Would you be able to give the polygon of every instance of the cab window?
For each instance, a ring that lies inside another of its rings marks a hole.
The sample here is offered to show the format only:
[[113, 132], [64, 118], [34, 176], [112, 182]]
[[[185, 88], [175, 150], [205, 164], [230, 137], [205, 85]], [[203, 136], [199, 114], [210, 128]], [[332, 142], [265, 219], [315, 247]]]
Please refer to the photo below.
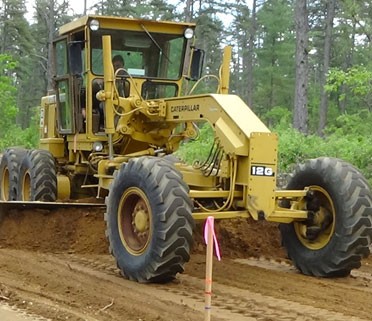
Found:
[[169, 80], [178, 80], [182, 77], [183, 57], [184, 51], [186, 47], [186, 41], [182, 35], [178, 35], [155, 33], [151, 33], [151, 36], [145, 32], [102, 29], [91, 33], [91, 44], [92, 70], [95, 75], [103, 75], [103, 66], [102, 35], [111, 35], [112, 53], [112, 57], [119, 54], [124, 58], [125, 65], [124, 67], [132, 77], [142, 77]]

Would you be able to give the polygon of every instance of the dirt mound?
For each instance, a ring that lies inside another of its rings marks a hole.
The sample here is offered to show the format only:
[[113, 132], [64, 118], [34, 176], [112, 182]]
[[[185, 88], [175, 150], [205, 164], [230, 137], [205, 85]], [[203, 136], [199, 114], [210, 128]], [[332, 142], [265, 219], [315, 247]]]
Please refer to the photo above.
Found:
[[[222, 255], [225, 256], [235, 258], [267, 256], [274, 257], [286, 257], [285, 252], [280, 243], [280, 235], [278, 227], [278, 224], [262, 221], [257, 222], [252, 219], [234, 219], [230, 220], [226, 220], [216, 221], [215, 226], [216, 236], [221, 248]], [[205, 251], [205, 247], [202, 232], [204, 227], [203, 223], [198, 223], [195, 235], [196, 245], [194, 250], [198, 252]]]
[[3, 219], [0, 229], [0, 247], [10, 247], [14, 248], [50, 252], [93, 253], [108, 253], [108, 244], [105, 237], [105, 226], [103, 217], [104, 211], [102, 208], [62, 208], [57, 210], [23, 210], [19, 211], [13, 210], [8, 213]]
[[[0, 248], [5, 247], [37, 251], [48, 252], [84, 253], [101, 254], [108, 253], [108, 244], [105, 237], [104, 208], [61, 208], [57, 210], [35, 210], [10, 211], [4, 218], [0, 228]], [[223, 256], [230, 257], [239, 257], [262, 256], [285, 257], [284, 251], [281, 247], [277, 224], [261, 221], [257, 222], [253, 220], [235, 219], [217, 221], [215, 226], [217, 238], [219, 242]], [[193, 253], [205, 253], [205, 247], [203, 236], [203, 222], [198, 222], [193, 236], [195, 241]]]

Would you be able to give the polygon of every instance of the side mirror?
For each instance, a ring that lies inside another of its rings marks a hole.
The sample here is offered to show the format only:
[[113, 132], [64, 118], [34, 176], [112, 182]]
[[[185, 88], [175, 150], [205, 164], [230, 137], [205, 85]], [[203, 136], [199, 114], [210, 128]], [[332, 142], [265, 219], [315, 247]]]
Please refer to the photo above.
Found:
[[204, 60], [205, 52], [204, 50], [196, 48], [192, 48], [192, 55], [190, 67], [190, 80], [194, 81], [200, 79], [202, 74]]
[[81, 74], [83, 70], [82, 53], [82, 42], [80, 41], [76, 41], [78, 42], [73, 42], [69, 43], [69, 68], [72, 75], [79, 75]]

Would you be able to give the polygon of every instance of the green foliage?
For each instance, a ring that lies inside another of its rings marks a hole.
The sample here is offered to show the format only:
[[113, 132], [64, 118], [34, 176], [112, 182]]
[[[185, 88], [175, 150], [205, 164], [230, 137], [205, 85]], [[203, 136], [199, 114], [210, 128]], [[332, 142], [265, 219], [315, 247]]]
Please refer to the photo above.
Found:
[[281, 106], [275, 106], [270, 110], [263, 115], [262, 119], [266, 124], [266, 125], [270, 127], [287, 128], [290, 126], [292, 119], [292, 115], [291, 111], [288, 110], [288, 108]]
[[212, 128], [208, 123], [203, 123], [200, 127], [200, 132], [198, 138], [194, 140], [191, 140], [182, 144], [179, 149], [176, 153], [177, 156], [187, 163], [191, 164], [195, 161], [204, 162], [207, 158], [214, 141], [214, 136]]
[[37, 120], [35, 116], [33, 118], [33, 125], [23, 131], [18, 124], [17, 126], [16, 120], [18, 112], [16, 105], [17, 90], [14, 85], [15, 79], [15, 75], [14, 71], [17, 65], [9, 55], [0, 55], [0, 91], [2, 95], [2, 99], [0, 101], [0, 114], [2, 115], [0, 118], [0, 150], [10, 146], [21, 146], [30, 147], [36, 145], [38, 137]]
[[158, 20], [174, 20], [174, 16], [175, 6], [166, 2], [168, 1], [160, 0], [151, 0], [141, 1], [137, 0], [133, 1], [125, 0], [121, 1], [113, 0], [103, 0], [96, 3], [93, 7], [97, 14], [127, 17], [142, 18]]
[[13, 146], [21, 146], [27, 148], [34, 148], [38, 146], [39, 140], [38, 130], [32, 126], [24, 130], [15, 125], [16, 126], [11, 127], [7, 133], [0, 138], [0, 151], [1, 151], [8, 147]]
[[[31, 117], [30, 118], [29, 127], [26, 128], [22, 130], [17, 143], [16, 145], [20, 145], [25, 147], [26, 148], [35, 148], [39, 145], [40, 127], [40, 109], [39, 107], [35, 107], [30, 109], [30, 113]], [[20, 129], [18, 129], [19, 133]]]
[[18, 110], [16, 106], [16, 96], [17, 92], [15, 87], [13, 85], [13, 79], [12, 77], [14, 68], [17, 67], [15, 63], [9, 55], [4, 55], [0, 55], [0, 90], [2, 97], [0, 101], [0, 137], [5, 137], [8, 133], [10, 128], [14, 126]]
[[279, 171], [286, 173], [291, 172], [294, 165], [300, 163], [309, 158], [313, 158], [315, 157], [322, 156], [322, 148], [323, 142], [321, 138], [315, 135], [306, 136], [295, 129], [290, 127], [284, 128], [279, 127], [274, 130], [278, 135], [279, 139]]
[[223, 30], [223, 22], [216, 18], [213, 18], [209, 11], [205, 10], [198, 18], [196, 31], [197, 39], [196, 46], [201, 49], [205, 50], [205, 58], [204, 65], [206, 74], [211, 74], [218, 75], [218, 71], [221, 63], [222, 54], [221, 45], [221, 41], [224, 37], [222, 36]]
[[257, 59], [257, 64], [260, 68], [255, 68], [254, 73], [254, 79], [256, 84], [253, 96], [254, 98], [254, 110], [266, 111], [276, 106], [293, 106], [295, 59], [294, 60], [295, 51], [294, 23], [293, 14], [293, 9], [291, 1], [283, 0], [278, 1], [271, 0], [265, 2], [262, 7], [257, 13], [260, 36], [261, 36], [260, 43], [256, 49]]
[[[372, 111], [372, 72], [365, 66], [359, 65], [347, 69], [345, 71], [338, 68], [332, 68], [327, 76], [327, 82], [325, 88], [332, 96], [337, 97], [340, 103], [346, 106], [344, 109], [349, 113], [354, 113], [358, 114], [360, 110], [367, 108]], [[331, 121], [329, 125], [333, 125]], [[339, 111], [337, 116], [339, 115]]]
[[372, 134], [371, 130], [372, 118], [372, 114], [368, 110], [364, 109], [357, 113], [348, 115], [349, 114], [344, 114], [337, 117], [327, 128], [325, 132], [327, 135], [348, 136], [362, 136], [366, 137]]
[[[372, 75], [372, 71], [368, 70], [363, 66], [355, 66], [345, 71], [335, 68], [331, 69], [328, 75], [327, 79], [327, 83], [325, 89], [329, 92], [338, 92], [342, 86], [346, 85], [353, 94], [359, 96], [366, 96], [371, 94], [372, 90], [372, 81], [371, 83]], [[340, 100], [345, 99], [345, 93], [340, 94]]]
[[372, 186], [372, 165], [371, 161], [372, 149], [372, 133], [369, 126], [372, 122], [372, 114], [364, 110], [358, 114], [348, 115], [341, 115], [334, 121], [333, 125], [328, 127], [326, 131], [326, 137], [322, 138], [315, 135], [310, 135], [306, 136], [291, 128], [283, 128], [277, 127], [274, 131], [278, 133], [279, 139], [279, 170], [282, 172], [290, 172], [293, 166], [298, 163], [302, 162], [306, 159], [323, 156], [336, 157], [344, 160], [350, 163], [359, 169], [369, 181]]

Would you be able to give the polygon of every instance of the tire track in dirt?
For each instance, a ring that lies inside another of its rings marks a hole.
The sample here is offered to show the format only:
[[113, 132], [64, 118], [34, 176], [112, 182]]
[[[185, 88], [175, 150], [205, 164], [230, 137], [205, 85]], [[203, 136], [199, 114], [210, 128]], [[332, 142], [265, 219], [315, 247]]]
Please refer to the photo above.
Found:
[[[110, 255], [92, 254], [41, 253], [2, 249], [0, 253], [0, 284], [5, 283], [15, 294], [12, 298], [12, 303], [27, 310], [54, 320], [115, 320], [125, 313], [127, 320], [137, 321], [141, 318], [147, 321], [170, 320], [194, 321], [202, 319], [204, 310], [204, 286], [205, 256], [195, 254], [186, 266], [186, 273], [178, 276], [176, 281], [168, 284], [140, 284], [123, 279], [115, 265], [115, 261]], [[230, 260], [226, 258], [221, 262], [216, 262], [214, 266], [214, 276], [212, 306], [213, 321], [250, 321], [254, 320], [273, 321], [295, 320], [304, 321], [344, 321], [348, 320], [361, 321], [370, 320], [369, 296], [372, 288], [372, 279], [371, 268], [366, 264], [359, 270], [353, 271], [351, 278], [327, 279], [314, 278], [301, 275], [287, 260], [267, 258], [240, 260]]]
[[[291, 320], [314, 321], [348, 321], [352, 320], [359, 321], [368, 321], [363, 319], [355, 317], [351, 317], [343, 314], [294, 302], [263, 295], [259, 293], [218, 284], [213, 284], [214, 292], [213, 303], [217, 308], [217, 315], [219, 315], [220, 309], [227, 309], [238, 315], [232, 320], [240, 320], [240, 315], [251, 318], [255, 318], [261, 320]], [[201, 280], [186, 275], [187, 282]], [[182, 291], [182, 294], [186, 295], [188, 294]]]
[[[41, 286], [35, 283], [27, 284], [23, 281], [21, 285], [16, 281], [10, 281], [8, 277], [7, 284], [11, 289], [11, 296], [10, 300], [12, 308], [22, 312], [29, 316], [38, 315], [38, 320], [87, 320], [87, 313], [81, 312], [77, 309], [73, 309], [75, 305], [68, 302], [64, 296], [51, 291], [45, 292], [41, 290]], [[100, 320], [90, 316], [88, 321], [98, 321]]]
[[148, 293], [148, 286], [128, 281], [119, 276], [105, 270], [101, 272], [69, 260], [68, 255], [27, 252], [16, 250], [0, 250], [0, 284], [6, 285], [11, 292], [10, 303], [34, 313], [53, 320], [66, 320], [79, 321], [83, 320], [96, 321], [121, 320], [124, 315], [126, 321], [136, 321], [140, 320], [153, 321], [197, 321], [201, 319], [202, 314], [181, 304], [174, 304], [170, 305], [168, 300]]
[[[366, 321], [366, 319], [359, 318], [328, 310], [298, 303], [292, 301], [280, 299], [247, 290], [244, 290], [214, 282], [213, 287], [213, 313], [219, 317], [228, 320], [242, 321], [259, 319], [262, 320], [286, 320], [321, 321], [325, 320], [336, 321]], [[204, 284], [202, 279], [187, 274], [183, 274], [178, 277], [181, 286], [160, 285], [147, 285], [150, 288], [164, 291], [172, 295], [167, 299], [177, 303], [181, 302], [195, 309], [202, 310], [204, 306], [203, 290]], [[252, 258], [248, 260], [234, 260], [242, 264], [247, 264], [268, 269], [298, 274], [297, 270], [285, 260], [259, 259]], [[109, 259], [104, 264], [102, 259], [98, 261], [91, 259], [74, 256], [72, 260], [76, 263], [93, 268], [93, 269], [107, 271], [111, 274], [116, 274], [120, 271], [112, 266]], [[158, 292], [153, 294], [160, 295]], [[165, 297], [163, 293], [161, 297]]]
[[24, 310], [15, 307], [5, 303], [0, 303], [0, 320], [22, 321], [50, 321], [52, 320], [48, 319], [35, 315], [31, 314]]
[[[352, 276], [344, 278], [327, 279], [314, 277], [304, 276], [286, 264], [287, 260], [278, 260], [270, 258], [265, 262], [260, 262], [257, 258], [255, 264], [251, 265], [243, 264], [226, 259], [224, 265], [216, 261], [214, 273], [216, 281], [223, 284], [260, 293], [267, 296], [296, 302], [306, 306], [312, 306], [336, 313], [341, 313], [347, 316], [354, 317], [361, 319], [371, 320], [372, 308], [370, 304], [370, 295], [372, 287], [372, 283], [368, 281], [364, 278]], [[196, 265], [193, 266], [198, 270], [193, 272], [193, 275], [202, 276], [204, 272]], [[363, 265], [362, 270], [356, 270], [356, 272], [362, 271], [368, 273], [368, 262]], [[267, 265], [264, 267], [258, 267], [262, 264]]]
[[[345, 277], [330, 279], [333, 282], [338, 284], [338, 287], [345, 288], [345, 290], [352, 288], [357, 290], [361, 290], [367, 292], [372, 292], [372, 267], [368, 266], [370, 264], [365, 262], [361, 269], [353, 270], [351, 272], [350, 277]], [[281, 259], [275, 259], [263, 257], [256, 258], [252, 257], [247, 259], [235, 259], [234, 262], [247, 265], [261, 268], [267, 270], [276, 271], [280, 271], [286, 273], [293, 273], [301, 275], [299, 271], [293, 266], [289, 260]]]

